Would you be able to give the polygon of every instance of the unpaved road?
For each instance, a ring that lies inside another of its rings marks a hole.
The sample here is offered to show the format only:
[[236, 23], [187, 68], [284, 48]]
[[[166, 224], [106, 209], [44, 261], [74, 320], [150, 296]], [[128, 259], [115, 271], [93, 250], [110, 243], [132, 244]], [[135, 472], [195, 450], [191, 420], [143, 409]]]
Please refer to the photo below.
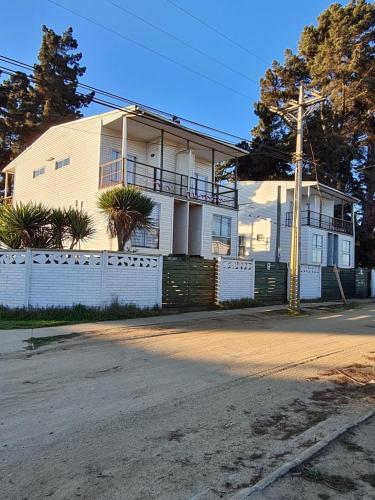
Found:
[[254, 310], [244, 310], [214, 317], [181, 318], [178, 322], [139, 327], [120, 326], [99, 329], [31, 351], [7, 353], [0, 357], [0, 433], [1, 437], [0, 488], [2, 499], [94, 499], [206, 499], [227, 498], [240, 489], [252, 484], [296, 453], [353, 418], [368, 411], [374, 404], [374, 393], [359, 387], [336, 385], [331, 379], [332, 370], [357, 364], [374, 368], [375, 338], [375, 305], [366, 303], [352, 310], [316, 310], [306, 316], [294, 318], [275, 312], [254, 314]]

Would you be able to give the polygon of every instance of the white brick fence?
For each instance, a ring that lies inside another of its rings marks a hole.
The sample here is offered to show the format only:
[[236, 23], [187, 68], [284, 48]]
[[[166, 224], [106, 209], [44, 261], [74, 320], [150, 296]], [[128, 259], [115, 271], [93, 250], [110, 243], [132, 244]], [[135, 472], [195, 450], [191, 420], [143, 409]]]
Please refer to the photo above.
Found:
[[247, 298], [254, 299], [254, 293], [255, 263], [253, 260], [234, 259], [219, 257], [217, 264], [217, 276], [216, 299], [218, 303], [225, 301]]
[[162, 298], [162, 257], [119, 253], [58, 250], [0, 251], [0, 304], [11, 307], [33, 307], [70, 306], [74, 304], [102, 307], [116, 301], [123, 304], [133, 304], [141, 308], [148, 307], [161, 306]]
[[[320, 299], [321, 297], [321, 265], [309, 265], [301, 264], [300, 269], [300, 298], [305, 300]], [[289, 300], [290, 271], [288, 269], [288, 281], [287, 294]]]
[[321, 298], [321, 266], [317, 265], [301, 265], [300, 272], [300, 293], [301, 299], [317, 299]]

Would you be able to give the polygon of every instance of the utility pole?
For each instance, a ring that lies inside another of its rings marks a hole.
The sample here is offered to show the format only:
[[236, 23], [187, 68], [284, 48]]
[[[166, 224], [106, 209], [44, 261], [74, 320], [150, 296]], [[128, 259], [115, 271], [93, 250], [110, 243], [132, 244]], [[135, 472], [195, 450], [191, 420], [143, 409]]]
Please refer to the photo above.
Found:
[[316, 92], [311, 92], [312, 97], [305, 98], [304, 85], [302, 81], [299, 88], [299, 97], [298, 102], [294, 101], [288, 102], [285, 108], [280, 109], [271, 107], [270, 110], [281, 115], [292, 128], [296, 130], [295, 172], [294, 195], [291, 238], [290, 269], [289, 308], [292, 312], [299, 312], [300, 308], [300, 252], [301, 230], [301, 221], [300, 219], [301, 213], [302, 181], [303, 163], [303, 131], [304, 119], [312, 110], [315, 105], [326, 99]]

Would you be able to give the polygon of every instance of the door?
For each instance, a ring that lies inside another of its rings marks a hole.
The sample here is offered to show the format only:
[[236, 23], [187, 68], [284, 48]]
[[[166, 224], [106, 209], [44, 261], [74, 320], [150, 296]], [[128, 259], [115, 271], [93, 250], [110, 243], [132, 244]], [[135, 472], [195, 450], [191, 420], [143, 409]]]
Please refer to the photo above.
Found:
[[338, 235], [336, 234], [334, 234], [333, 249], [333, 265], [339, 266], [338, 265]]
[[334, 262], [333, 253], [333, 234], [328, 232], [327, 254], [327, 266], [333, 266]]

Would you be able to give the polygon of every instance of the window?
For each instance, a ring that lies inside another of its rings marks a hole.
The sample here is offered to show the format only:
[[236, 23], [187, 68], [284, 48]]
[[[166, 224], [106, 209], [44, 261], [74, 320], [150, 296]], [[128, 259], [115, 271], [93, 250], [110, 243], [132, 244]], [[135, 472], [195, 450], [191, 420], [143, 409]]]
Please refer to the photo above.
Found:
[[313, 234], [312, 241], [312, 263], [317, 264], [322, 264], [323, 256], [323, 235]]
[[218, 215], [213, 215], [212, 240], [212, 253], [222, 255], [230, 255], [231, 245], [231, 218], [229, 217]]
[[152, 221], [152, 227], [150, 230], [142, 229], [138, 229], [134, 231], [131, 237], [131, 245], [135, 247], [151, 248], [158, 249], [159, 247], [160, 223], [160, 203], [155, 204], [155, 205], [151, 215]]
[[248, 255], [248, 253], [246, 247], [246, 240], [247, 240], [246, 236], [240, 235], [239, 238], [239, 257], [244, 257]]
[[199, 198], [203, 197], [206, 195], [212, 195], [209, 191], [210, 188], [208, 182], [208, 177], [209, 176], [196, 173], [190, 178], [190, 190], [191, 194], [195, 195]]
[[127, 183], [130, 184], [136, 184], [136, 163], [137, 159], [135, 155], [128, 154], [127, 157], [127, 163], [126, 167], [127, 173]]
[[62, 160], [56, 161], [55, 164], [55, 170], [57, 170], [65, 167], [66, 166], [70, 165], [70, 159], [69, 157]]
[[351, 246], [351, 242], [347, 240], [344, 240], [342, 243], [342, 265], [345, 266], [350, 266], [350, 262]]
[[45, 174], [45, 167], [40, 167], [40, 168], [33, 170], [33, 178], [36, 178]]

